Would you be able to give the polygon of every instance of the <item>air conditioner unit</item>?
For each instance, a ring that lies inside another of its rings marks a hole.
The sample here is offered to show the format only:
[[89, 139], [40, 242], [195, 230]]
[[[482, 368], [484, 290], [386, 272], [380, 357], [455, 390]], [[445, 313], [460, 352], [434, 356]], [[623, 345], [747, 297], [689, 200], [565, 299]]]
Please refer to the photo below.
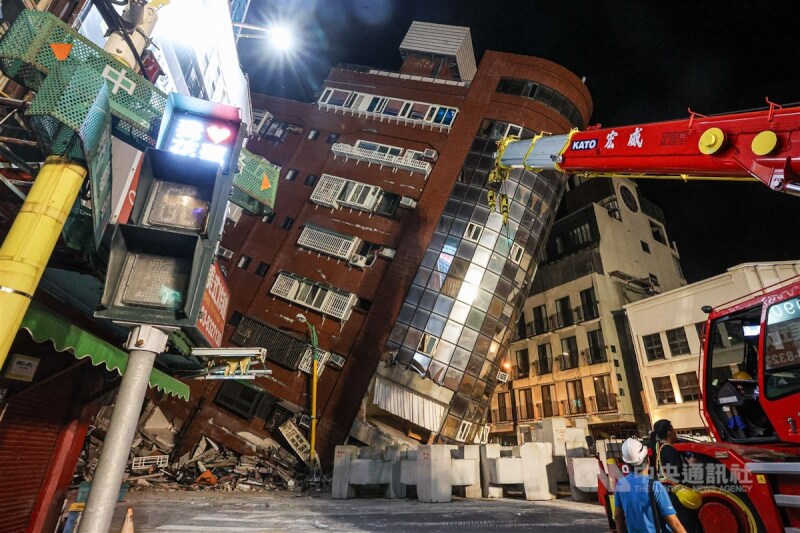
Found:
[[401, 198], [399, 205], [404, 208], [411, 209], [415, 209], [417, 205], [417, 202], [411, 198], [405, 196]]
[[343, 368], [343, 367], [345, 363], [346, 359], [340, 355], [336, 354], [331, 354], [330, 357], [329, 362], [330, 364], [339, 368]]
[[351, 265], [360, 268], [366, 267], [367, 257], [361, 255], [355, 254], [350, 258], [349, 263]]
[[432, 161], [436, 161], [438, 158], [438, 152], [434, 149], [426, 149], [424, 152], [423, 156], [424, 158]]
[[505, 383], [507, 382], [509, 377], [508, 373], [504, 372], [498, 372], [497, 379], [500, 382]]
[[232, 259], [234, 253], [233, 251], [228, 249], [221, 246], [218, 246], [217, 251], [217, 255], [225, 259]]
[[395, 249], [385, 247], [381, 249], [378, 253], [378, 255], [384, 258], [388, 259], [392, 259], [395, 257], [396, 251]]

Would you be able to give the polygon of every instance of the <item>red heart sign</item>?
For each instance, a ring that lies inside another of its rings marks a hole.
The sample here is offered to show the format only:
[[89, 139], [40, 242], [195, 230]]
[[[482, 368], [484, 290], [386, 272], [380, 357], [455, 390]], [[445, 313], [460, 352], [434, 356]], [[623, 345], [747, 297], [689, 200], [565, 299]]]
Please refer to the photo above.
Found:
[[213, 125], [207, 128], [207, 134], [214, 144], [218, 144], [226, 140], [231, 136], [231, 132], [229, 129]]

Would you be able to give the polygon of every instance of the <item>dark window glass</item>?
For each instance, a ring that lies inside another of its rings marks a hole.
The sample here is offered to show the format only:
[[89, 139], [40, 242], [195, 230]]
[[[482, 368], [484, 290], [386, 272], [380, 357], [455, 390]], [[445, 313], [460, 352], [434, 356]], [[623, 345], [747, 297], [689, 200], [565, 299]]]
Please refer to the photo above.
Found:
[[684, 328], [680, 327], [666, 331], [666, 334], [671, 354], [671, 356], [675, 356], [689, 354], [691, 353]]
[[287, 230], [291, 228], [293, 224], [294, 220], [294, 218], [293, 217], [285, 216], [282, 221], [281, 224], [281, 228], [285, 230]]
[[657, 332], [656, 334], [646, 335], [642, 337], [643, 342], [647, 359], [650, 361], [661, 359], [665, 359], [665, 356], [660, 336]]
[[676, 403], [673, 387], [669, 376], [652, 378], [655, 396], [658, 404], [660, 405]]
[[692, 371], [692, 372], [677, 374], [676, 377], [683, 402], [699, 400], [701, 398], [699, 384], [696, 372]]

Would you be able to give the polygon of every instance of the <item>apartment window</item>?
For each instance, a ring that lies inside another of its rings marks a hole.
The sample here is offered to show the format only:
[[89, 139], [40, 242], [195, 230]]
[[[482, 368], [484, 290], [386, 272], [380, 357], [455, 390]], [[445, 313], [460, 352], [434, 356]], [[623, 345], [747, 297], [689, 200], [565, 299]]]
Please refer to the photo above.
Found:
[[303, 183], [307, 186], [312, 186], [315, 184], [317, 180], [317, 176], [312, 174], [308, 174], [310, 175], [307, 175]]
[[417, 351], [427, 355], [432, 355], [438, 343], [438, 338], [428, 333], [424, 333], [421, 338], [419, 342], [417, 347]]
[[502, 393], [498, 393], [498, 413], [497, 422], [506, 422], [511, 420], [510, 411], [509, 397], [509, 393], [506, 392]]
[[568, 296], [556, 300], [556, 323], [558, 327], [566, 327], [574, 324], [574, 320], [569, 298]]
[[483, 229], [481, 225], [474, 223], [468, 223], [464, 234], [464, 238], [473, 242], [479, 242]]
[[671, 380], [669, 376], [652, 378], [653, 387], [657, 403], [660, 405], [677, 403], [676, 402]]
[[528, 377], [530, 369], [529, 354], [528, 349], [524, 349], [516, 351], [516, 377], [521, 378]]
[[584, 320], [590, 320], [599, 317], [599, 311], [594, 289], [592, 286], [590, 288], [580, 291], [580, 295], [583, 317]]
[[289, 169], [286, 174], [285, 179], [289, 181], [294, 181], [296, 178], [299, 172], [297, 169]]
[[340, 136], [340, 134], [336, 133], [330, 133], [326, 141], [327, 144], [333, 144], [337, 142]]
[[669, 330], [666, 331], [666, 334], [671, 355], [673, 357], [680, 355], [691, 354], [687, 338], [683, 327]]
[[541, 305], [533, 308], [533, 315], [534, 335], [538, 335], [547, 332], [547, 311], [545, 305]]
[[640, 241], [641, 247], [643, 251], [649, 254], [650, 253], [650, 249], [649, 244], [643, 241]]
[[616, 402], [612, 390], [610, 375], [603, 375], [601, 376], [595, 376], [593, 380], [595, 392], [595, 407], [598, 412], [606, 412], [616, 410]]
[[294, 221], [294, 217], [285, 216], [282, 221], [281, 224], [281, 229], [288, 230], [292, 227]]
[[690, 372], [678, 374], [676, 376], [681, 396], [684, 402], [700, 400], [701, 396], [697, 374], [694, 370]]
[[667, 243], [666, 234], [664, 228], [659, 224], [651, 220], [649, 223], [652, 235], [654, 239], [658, 242], [666, 245]]
[[560, 358], [561, 362], [560, 369], [563, 370], [577, 368], [579, 364], [577, 342], [575, 335], [561, 340], [562, 353]]
[[665, 359], [665, 356], [660, 336], [660, 334], [656, 333], [650, 335], [646, 335], [642, 337], [646, 355], [648, 361], [652, 361], [661, 359]]
[[590, 243], [592, 239], [591, 230], [588, 222], [570, 230], [569, 235], [570, 242], [573, 248], [578, 248], [587, 243]]
[[404, 150], [400, 147], [388, 145], [362, 140], [358, 140], [355, 145], [355, 148], [394, 156], [401, 156]]
[[256, 269], [255, 273], [260, 277], [265, 277], [270, 265], [264, 262], [260, 262], [260, 263]]
[[560, 415], [556, 402], [556, 399], [553, 385], [546, 385], [541, 387], [542, 397], [542, 417], [551, 417]]
[[246, 270], [249, 265], [251, 261], [251, 257], [244, 255], [242, 255], [237, 263], [238, 268]]
[[262, 217], [261, 222], [267, 224], [271, 224], [274, 219], [276, 213], [272, 212], [271, 213]]
[[519, 415], [519, 419], [525, 420], [526, 419], [534, 419], [534, 412], [532, 392], [532, 388], [529, 388], [520, 390], [518, 395]]
[[345, 321], [349, 318], [353, 308], [358, 300], [356, 295], [331, 287], [322, 286], [312, 281], [283, 272], [280, 272], [270, 291], [273, 295], [281, 297], [304, 306]]
[[307, 138], [310, 140], [316, 140], [319, 136], [319, 130], [315, 129], [311, 129], [309, 133]]
[[567, 414], [571, 414], [573, 415], [586, 413], [585, 402], [581, 380], [575, 380], [566, 382], [567, 396]]
[[552, 371], [552, 361], [551, 346], [549, 342], [538, 346], [537, 374], [541, 375], [551, 373]]
[[328, 229], [309, 224], [307, 224], [303, 229], [297, 241], [299, 246], [329, 255], [344, 260], [349, 260], [361, 245], [362, 241], [359, 238], [338, 233]]
[[587, 332], [587, 338], [589, 346], [587, 360], [589, 364], [594, 364], [608, 361], [603, 338], [602, 329], [598, 328], [599, 329]]

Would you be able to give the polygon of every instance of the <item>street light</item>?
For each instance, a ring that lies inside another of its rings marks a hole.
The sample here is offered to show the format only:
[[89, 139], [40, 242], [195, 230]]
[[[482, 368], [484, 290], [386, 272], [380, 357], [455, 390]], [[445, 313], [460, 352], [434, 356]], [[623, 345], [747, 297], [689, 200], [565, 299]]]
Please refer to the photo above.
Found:
[[313, 358], [312, 369], [311, 414], [310, 441], [310, 464], [313, 476], [317, 462], [315, 447], [317, 418], [316, 413], [318, 370], [318, 344], [316, 330], [315, 328], [302, 313], [298, 313], [295, 318], [308, 327], [312, 348], [312, 354]]

